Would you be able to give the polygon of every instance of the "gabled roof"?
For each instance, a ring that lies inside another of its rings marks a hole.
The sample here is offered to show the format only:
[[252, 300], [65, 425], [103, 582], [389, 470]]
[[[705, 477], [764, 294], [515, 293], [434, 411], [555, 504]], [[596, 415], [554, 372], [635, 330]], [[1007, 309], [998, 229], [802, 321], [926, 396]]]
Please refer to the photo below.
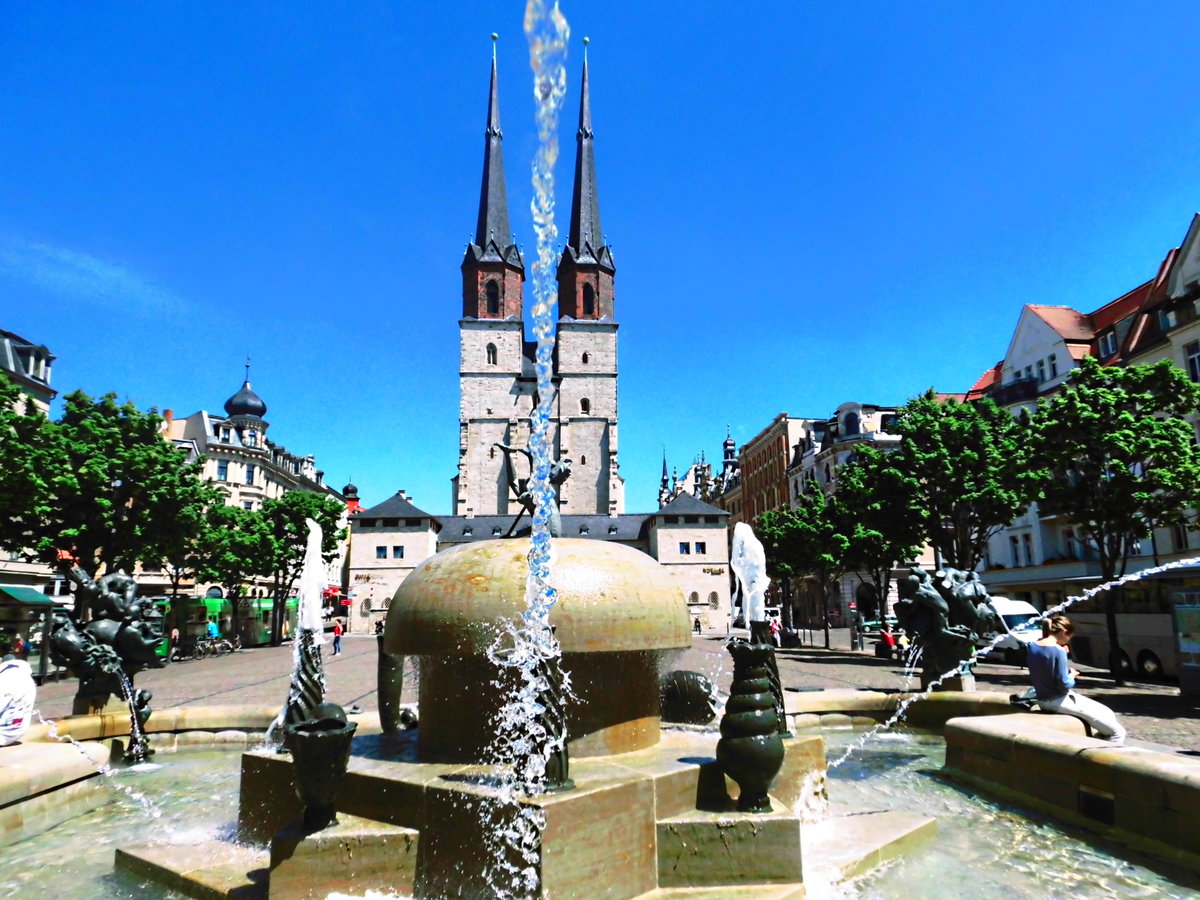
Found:
[[368, 509], [361, 509], [352, 516], [353, 519], [366, 518], [429, 518], [436, 526], [441, 527], [439, 520], [430, 514], [418, 508], [403, 496], [403, 492], [398, 492], [395, 495], [382, 503]]
[[994, 367], [984, 372], [970, 389], [965, 394], [965, 401], [972, 401], [984, 397], [991, 388], [1001, 382], [1004, 359], [996, 363]]
[[1041, 318], [1067, 342], [1078, 341], [1091, 341], [1094, 335], [1091, 323], [1086, 315], [1066, 306], [1048, 306], [1027, 304], [1027, 308]]
[[698, 499], [694, 495], [687, 493], [680, 494], [652, 515], [660, 515], [666, 513], [674, 515], [719, 515], [728, 517], [729, 513]]
[[1154, 283], [1151, 279], [1088, 315], [1093, 331], [1097, 335], [1121, 321], [1136, 313], [1142, 306], [1149, 295]]

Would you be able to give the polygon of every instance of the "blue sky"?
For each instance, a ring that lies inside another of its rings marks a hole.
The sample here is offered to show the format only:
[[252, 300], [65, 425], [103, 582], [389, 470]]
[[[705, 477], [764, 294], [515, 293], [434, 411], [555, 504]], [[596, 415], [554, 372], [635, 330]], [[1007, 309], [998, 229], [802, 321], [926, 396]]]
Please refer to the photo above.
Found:
[[[927, 388], [962, 392], [1003, 355], [1022, 303], [1064, 304], [1089, 311], [1149, 278], [1200, 207], [1200, 111], [1191, 86], [1200, 28], [1192, 3], [1021, 2], [875, 3], [563, 2], [573, 32], [558, 195], [560, 216], [568, 206], [582, 36], [588, 36], [602, 223], [615, 253], [620, 352], [620, 458], [630, 512], [652, 510], [664, 450], [681, 472], [701, 450], [718, 463], [727, 424], [741, 444], [779, 413], [825, 417], [846, 400], [896, 405]], [[269, 406], [270, 437], [293, 452], [312, 453], [336, 488], [352, 479], [369, 505], [402, 488], [427, 512], [447, 514], [457, 454], [459, 263], [476, 219], [492, 32], [499, 32], [498, 59], [512, 225], [532, 262], [530, 163], [537, 144], [522, 3], [195, 3], [129, 0], [118, 4], [7, 4], [0, 31], [0, 325], [55, 352], [54, 387], [117, 395], [182, 415], [220, 407], [239, 386], [248, 352], [253, 385]]]

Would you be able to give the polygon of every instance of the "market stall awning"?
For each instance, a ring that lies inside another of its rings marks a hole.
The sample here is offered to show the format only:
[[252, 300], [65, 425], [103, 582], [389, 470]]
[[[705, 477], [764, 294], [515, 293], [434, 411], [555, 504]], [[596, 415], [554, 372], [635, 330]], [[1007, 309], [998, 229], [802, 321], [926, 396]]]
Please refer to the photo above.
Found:
[[33, 588], [18, 586], [0, 586], [0, 602], [14, 601], [23, 605], [50, 606], [55, 605], [55, 598], [48, 596]]

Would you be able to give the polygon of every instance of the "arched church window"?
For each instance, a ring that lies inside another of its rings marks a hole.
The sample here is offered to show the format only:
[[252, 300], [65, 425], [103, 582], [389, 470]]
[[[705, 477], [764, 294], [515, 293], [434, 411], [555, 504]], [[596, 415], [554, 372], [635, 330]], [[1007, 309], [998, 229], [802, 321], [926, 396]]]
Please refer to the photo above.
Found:
[[580, 466], [586, 466], [586, 454], [582, 454], [581, 457]]
[[590, 360], [590, 355], [587, 351], [582, 354], [582, 363], [585, 365], [589, 364]]
[[485, 288], [486, 298], [486, 309], [487, 313], [493, 315], [498, 314], [500, 310], [499, 295], [499, 286], [495, 280], [489, 280], [486, 284]]
[[497, 349], [495, 345], [491, 343], [489, 343], [486, 348], [487, 363], [490, 365], [497, 365]]
[[843, 434], [847, 436], [860, 434], [860, 421], [858, 413], [850, 412], [845, 415], [843, 425]]
[[595, 291], [591, 284], [585, 284], [583, 288], [583, 314], [586, 316], [591, 316], [595, 314]]
[[591, 410], [590, 407], [590, 398], [582, 398], [580, 401], [580, 409], [583, 414], [589, 414]]

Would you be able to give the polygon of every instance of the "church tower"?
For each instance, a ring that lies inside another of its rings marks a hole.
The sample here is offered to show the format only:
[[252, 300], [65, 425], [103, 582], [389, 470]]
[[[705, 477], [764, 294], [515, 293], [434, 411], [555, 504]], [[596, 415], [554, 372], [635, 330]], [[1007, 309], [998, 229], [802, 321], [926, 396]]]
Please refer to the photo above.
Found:
[[559, 381], [558, 416], [558, 455], [573, 460], [572, 474], [559, 491], [562, 514], [618, 515], [624, 513], [624, 480], [618, 472], [617, 325], [614, 316], [614, 262], [601, 228], [594, 154], [587, 57], [585, 48], [569, 235], [557, 267], [559, 317], [556, 348], [556, 371]]
[[462, 264], [463, 303], [460, 330], [460, 425], [458, 475], [453, 479], [453, 514], [466, 516], [516, 513], [517, 505], [510, 497], [504, 455], [494, 444], [527, 447], [536, 384], [532, 347], [524, 342], [523, 307], [524, 264], [510, 230], [504, 175], [495, 50], [493, 51], [482, 182], [474, 243], [468, 244]]

